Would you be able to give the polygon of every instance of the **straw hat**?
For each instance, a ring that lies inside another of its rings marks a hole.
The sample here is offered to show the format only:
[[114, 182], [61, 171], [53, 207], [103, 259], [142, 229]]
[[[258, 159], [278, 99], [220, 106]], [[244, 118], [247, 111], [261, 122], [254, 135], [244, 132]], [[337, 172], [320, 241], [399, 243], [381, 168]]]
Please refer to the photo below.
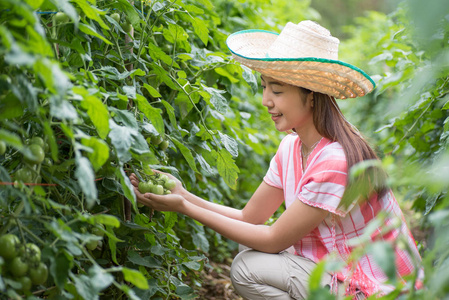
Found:
[[339, 40], [331, 35], [329, 31], [313, 21], [303, 21], [298, 24], [288, 23], [280, 34], [262, 30], [248, 30], [240, 31], [230, 35], [227, 40], [227, 45], [232, 53], [235, 60], [264, 75], [289, 84], [306, 88], [310, 90], [330, 95], [340, 99], [351, 98], [362, 96], [373, 90], [375, 83], [366, 73], [354, 66], [338, 60], [338, 50]]

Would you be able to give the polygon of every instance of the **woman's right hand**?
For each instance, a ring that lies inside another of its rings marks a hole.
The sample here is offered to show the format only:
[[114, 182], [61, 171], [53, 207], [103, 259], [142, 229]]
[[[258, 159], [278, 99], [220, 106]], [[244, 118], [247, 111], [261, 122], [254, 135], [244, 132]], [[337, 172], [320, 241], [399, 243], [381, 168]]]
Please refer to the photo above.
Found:
[[181, 195], [184, 191], [185, 193], [185, 189], [182, 185], [181, 181], [174, 176], [168, 173], [165, 173], [157, 170], [153, 170], [153, 172], [163, 175], [167, 176], [167, 177], [175, 182], [175, 187], [171, 189], [170, 190], [172, 194], [176, 194]]

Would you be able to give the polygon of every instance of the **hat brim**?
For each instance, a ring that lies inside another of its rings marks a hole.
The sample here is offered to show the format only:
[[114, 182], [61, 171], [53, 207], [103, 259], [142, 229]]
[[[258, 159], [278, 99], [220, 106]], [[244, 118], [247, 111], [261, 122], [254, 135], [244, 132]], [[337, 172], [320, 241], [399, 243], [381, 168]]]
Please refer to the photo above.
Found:
[[274, 58], [266, 56], [267, 50], [277, 37], [277, 33], [261, 30], [244, 30], [230, 35], [226, 42], [235, 60], [260, 73], [271, 78], [297, 86], [303, 87], [311, 90], [329, 95], [339, 99], [352, 98], [363, 96], [373, 90], [375, 86], [374, 81], [362, 70], [350, 64], [341, 61], [322, 58], [309, 57], [287, 58]]

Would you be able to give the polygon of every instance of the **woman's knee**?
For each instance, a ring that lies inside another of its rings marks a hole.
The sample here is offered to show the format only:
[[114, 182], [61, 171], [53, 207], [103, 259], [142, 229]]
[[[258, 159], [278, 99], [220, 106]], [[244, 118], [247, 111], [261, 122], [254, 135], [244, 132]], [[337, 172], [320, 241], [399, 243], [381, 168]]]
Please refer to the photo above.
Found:
[[230, 276], [231, 280], [234, 285], [239, 285], [247, 283], [250, 283], [250, 278], [251, 278], [248, 267], [245, 262], [247, 254], [249, 253], [246, 253], [252, 250], [244, 250], [246, 251], [239, 252], [235, 258], [234, 259], [231, 265]]

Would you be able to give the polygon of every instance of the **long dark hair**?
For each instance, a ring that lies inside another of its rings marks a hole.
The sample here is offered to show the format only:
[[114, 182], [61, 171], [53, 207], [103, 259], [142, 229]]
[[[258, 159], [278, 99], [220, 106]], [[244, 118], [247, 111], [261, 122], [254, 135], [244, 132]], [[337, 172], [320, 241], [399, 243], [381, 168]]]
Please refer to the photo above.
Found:
[[[334, 97], [313, 91], [313, 121], [318, 133], [332, 141], [340, 143], [344, 151], [347, 161], [348, 175], [351, 168], [357, 164], [364, 161], [373, 160], [379, 161], [378, 156], [358, 130], [345, 119]], [[350, 177], [349, 175], [344, 197], [349, 197], [348, 201], [352, 203], [351, 199], [362, 195], [362, 198], [369, 198], [374, 193], [381, 197], [387, 192], [386, 183], [386, 174], [383, 169], [379, 167], [379, 164], [373, 164], [358, 176], [353, 182], [349, 181]], [[312, 91], [305, 90], [307, 93]]]

